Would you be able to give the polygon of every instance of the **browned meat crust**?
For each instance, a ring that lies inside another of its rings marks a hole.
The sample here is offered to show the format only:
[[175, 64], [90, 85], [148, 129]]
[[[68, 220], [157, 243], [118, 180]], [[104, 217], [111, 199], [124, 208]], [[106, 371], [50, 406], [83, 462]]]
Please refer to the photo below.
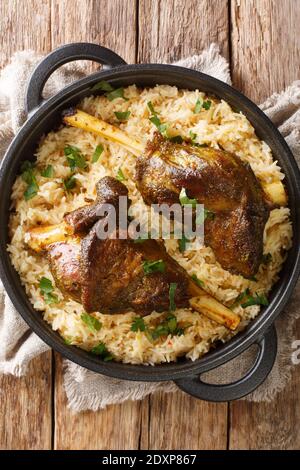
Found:
[[136, 184], [146, 204], [159, 203], [172, 204], [178, 202], [181, 189], [185, 188], [188, 196], [204, 204], [206, 208], [214, 213], [215, 217], [205, 221], [205, 243], [213, 248], [216, 258], [225, 269], [248, 278], [256, 273], [261, 262], [263, 251], [263, 235], [264, 227], [269, 215], [269, 207], [261, 186], [249, 165], [244, 164], [237, 156], [227, 152], [210, 148], [204, 148], [186, 144], [175, 144], [165, 140], [157, 133], [153, 140], [148, 143], [145, 153], [138, 158], [136, 164]]
[[67, 223], [72, 229], [74, 234], [78, 234], [86, 232], [99, 218], [99, 209], [102, 204], [112, 204], [117, 210], [119, 202], [119, 196], [123, 196], [128, 197], [128, 191], [125, 185], [112, 177], [108, 176], [100, 179], [96, 186], [97, 198], [93, 204], [85, 206], [73, 211], [65, 216], [64, 218]]

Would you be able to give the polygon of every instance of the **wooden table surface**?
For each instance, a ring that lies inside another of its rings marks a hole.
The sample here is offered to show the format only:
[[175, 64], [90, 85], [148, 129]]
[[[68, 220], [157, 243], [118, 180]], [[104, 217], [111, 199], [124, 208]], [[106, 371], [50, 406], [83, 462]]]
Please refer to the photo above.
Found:
[[[229, 59], [234, 85], [256, 102], [260, 102], [275, 91], [279, 91], [299, 77], [300, 56], [299, 45], [300, 0], [42, 0], [0, 0], [0, 67], [5, 65], [14, 51], [30, 48], [45, 53], [62, 44], [77, 41], [88, 41], [101, 44], [114, 50], [130, 63], [173, 61], [199, 52], [213, 41], [219, 44], [222, 54]], [[292, 381], [274, 402], [267, 404], [256, 404], [243, 401], [219, 404], [207, 403], [190, 397], [183, 393], [154, 395], [139, 402], [127, 402], [101, 411], [72, 414], [68, 408], [63, 387], [62, 361], [59, 355], [49, 352], [32, 361], [27, 377], [19, 379], [9, 376], [0, 376], [0, 448], [7, 449], [230, 449], [268, 449], [273, 448], [296, 449], [300, 447], [300, 382], [299, 367], [295, 367]], [[300, 323], [294, 336], [300, 338]]]

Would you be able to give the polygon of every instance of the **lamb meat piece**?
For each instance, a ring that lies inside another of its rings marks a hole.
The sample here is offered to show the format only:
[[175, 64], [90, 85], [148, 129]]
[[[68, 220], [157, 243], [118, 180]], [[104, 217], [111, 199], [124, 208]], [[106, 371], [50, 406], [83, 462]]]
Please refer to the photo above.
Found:
[[260, 183], [255, 176], [251, 168], [235, 155], [224, 151], [206, 147], [200, 147], [188, 144], [178, 144], [167, 141], [159, 134], [155, 134], [154, 139], [148, 143], [144, 154], [137, 158], [136, 165], [136, 184], [146, 204], [178, 203], [181, 190], [185, 188], [187, 196], [195, 199], [213, 213], [214, 217], [205, 219], [205, 243], [212, 248], [217, 259], [224, 269], [247, 278], [253, 276], [257, 271], [262, 259], [263, 249], [263, 235], [265, 224], [269, 215], [269, 206]]
[[[114, 178], [109, 176], [107, 176], [100, 179], [96, 185], [97, 198], [93, 204], [87, 205], [73, 211], [65, 215], [64, 220], [71, 228], [74, 234], [78, 234], [86, 232], [90, 229], [99, 218], [99, 209], [102, 204], [110, 204], [114, 206], [116, 210], [118, 210], [119, 200], [119, 196], [124, 196], [128, 198], [128, 191], [125, 185]], [[129, 199], [127, 204], [130, 204]]]
[[52, 274], [55, 280], [56, 285], [66, 297], [69, 297], [78, 302], [81, 302], [81, 278], [80, 263], [81, 247], [79, 239], [69, 239], [69, 242], [57, 242], [49, 245], [47, 252], [47, 258], [49, 262]]
[[[154, 311], [168, 311], [170, 304], [169, 293], [170, 283], [176, 283], [175, 298], [176, 307], [187, 307], [189, 298], [188, 289], [189, 279], [184, 269], [180, 267], [176, 261], [167, 254], [163, 244], [155, 240], [146, 240], [138, 244], [129, 239], [109, 238], [101, 241], [97, 236], [97, 227], [95, 226], [81, 242], [81, 302], [87, 312], [98, 311], [105, 313], [121, 313], [132, 310], [142, 315], [146, 315]], [[145, 273], [143, 265], [144, 261], [156, 261], [161, 259], [164, 264], [164, 272]]]

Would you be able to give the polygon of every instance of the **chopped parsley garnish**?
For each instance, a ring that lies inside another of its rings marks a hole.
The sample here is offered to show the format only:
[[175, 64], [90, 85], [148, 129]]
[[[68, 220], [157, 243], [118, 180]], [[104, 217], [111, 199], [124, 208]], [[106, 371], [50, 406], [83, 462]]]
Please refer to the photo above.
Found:
[[114, 113], [116, 117], [119, 121], [126, 121], [129, 117], [131, 113], [130, 111], [126, 111], [124, 112], [114, 112]]
[[70, 191], [70, 190], [74, 189], [77, 183], [77, 179], [72, 175], [64, 179], [63, 180], [63, 184], [66, 191]]
[[163, 124], [159, 118], [157, 113], [154, 109], [153, 105], [152, 104], [150, 100], [147, 104], [148, 108], [152, 115], [149, 119], [157, 128], [160, 133], [165, 136], [166, 136], [167, 126], [168, 128], [167, 124]]
[[100, 342], [98, 345], [91, 349], [91, 353], [97, 355], [101, 357], [105, 362], [113, 360], [113, 356], [108, 350], [106, 346], [103, 342]]
[[45, 277], [42, 277], [39, 282], [39, 285], [40, 291], [44, 299], [46, 304], [51, 304], [56, 303], [58, 302], [58, 298], [54, 293], [53, 295], [54, 288], [51, 280]]
[[144, 261], [143, 264], [143, 269], [145, 274], [148, 275], [157, 272], [164, 272], [165, 270], [166, 265], [164, 261], [160, 259], [161, 260], [148, 261]]
[[196, 274], [193, 274], [191, 277], [194, 282], [200, 287], [203, 288], [204, 286], [204, 282], [198, 278]]
[[175, 315], [171, 314], [169, 314], [165, 320], [154, 328], [146, 328], [145, 332], [147, 337], [150, 341], [154, 341], [163, 336], [167, 336], [169, 335], [176, 336], [180, 336], [184, 334], [184, 329], [180, 327], [178, 327], [177, 319]]
[[112, 101], [117, 98], [122, 98], [125, 100], [127, 100], [124, 95], [124, 89], [121, 87], [116, 89], [111, 85], [107, 82], [103, 80], [96, 84], [90, 89], [93, 91], [100, 90], [105, 92], [105, 96], [110, 100], [108, 101]]
[[202, 105], [202, 106], [205, 110], [209, 110], [211, 106], [212, 102], [209, 100], [205, 101], [204, 101]]
[[186, 189], [184, 188], [182, 188], [180, 193], [179, 198], [180, 203], [182, 206], [187, 205], [192, 205], [192, 207], [195, 207], [197, 205], [197, 201], [196, 199], [192, 199], [188, 197], [186, 193]]
[[200, 112], [202, 108], [203, 104], [203, 100], [199, 98], [198, 98], [195, 105], [193, 113], [194, 112], [196, 114]]
[[93, 91], [96, 90], [101, 90], [106, 92], [110, 92], [114, 90], [114, 88], [107, 82], [103, 80], [93, 86], [91, 90]]
[[27, 187], [24, 193], [24, 197], [26, 201], [27, 201], [31, 199], [37, 194], [39, 187], [35, 176], [33, 172], [34, 166], [32, 163], [28, 161], [24, 161], [21, 167], [23, 181], [27, 184]]
[[73, 338], [71, 337], [65, 337], [64, 339], [63, 337], [65, 344], [70, 345], [72, 344], [73, 340]]
[[160, 120], [157, 115], [150, 117], [150, 121], [156, 126], [159, 132], [163, 135], [166, 133], [167, 129], [167, 124], [162, 124]]
[[149, 101], [148, 103], [147, 101], [147, 106], [149, 110], [153, 116], [157, 116], [157, 112], [155, 110], [151, 101]]
[[84, 312], [84, 313], [81, 314], [81, 320], [87, 325], [91, 332], [92, 331], [94, 333], [100, 330], [102, 326], [101, 322], [96, 318], [89, 314]]
[[67, 158], [67, 161], [71, 169], [71, 171], [74, 171], [76, 167], [81, 169], [85, 169], [87, 167], [87, 163], [79, 148], [75, 147], [76, 146], [67, 145], [64, 149], [64, 153]]
[[212, 211], [208, 209], [204, 208], [204, 209], [196, 218], [196, 224], [201, 225], [199, 224], [203, 224], [205, 220], [213, 220], [215, 217], [215, 213]]
[[109, 101], [112, 101], [118, 98], [121, 98], [127, 101], [128, 100], [124, 95], [124, 88], [122, 87], [115, 89], [105, 94]]
[[186, 246], [187, 244], [190, 240], [183, 234], [182, 233], [182, 238], [178, 240], [178, 243], [180, 252], [184, 252], [186, 250]]
[[170, 283], [169, 290], [169, 307], [170, 311], [172, 311], [176, 310], [175, 297], [175, 292], [177, 287], [177, 283]]
[[256, 293], [252, 296], [248, 287], [245, 291], [238, 295], [238, 296], [235, 301], [231, 307], [232, 308], [240, 304], [243, 308], [245, 308], [254, 305], [260, 305], [267, 306], [269, 303], [267, 298], [264, 294], [260, 294]]
[[272, 257], [271, 253], [265, 253], [267, 254], [263, 254], [262, 261], [263, 264], [267, 265], [272, 261]]
[[133, 320], [131, 327], [131, 331], [135, 332], [139, 331], [143, 331], [142, 332], [146, 330], [146, 326], [143, 318], [141, 317], [135, 317]]
[[41, 177], [42, 176], [46, 178], [52, 178], [54, 175], [54, 170], [53, 166], [49, 164], [41, 173]]
[[117, 173], [116, 178], [116, 179], [121, 182], [124, 181], [126, 181], [127, 180], [123, 173], [122, 169], [120, 167]]
[[96, 163], [99, 159], [104, 149], [104, 148], [102, 144], [98, 144], [100, 145], [97, 145], [92, 156], [92, 163]]
[[192, 142], [192, 143], [196, 143], [195, 142], [197, 138], [197, 134], [195, 133], [191, 130], [190, 129], [189, 135]]
[[183, 141], [183, 139], [181, 135], [176, 135], [174, 136], [169, 138], [169, 141], [173, 143], [176, 143], [181, 144]]

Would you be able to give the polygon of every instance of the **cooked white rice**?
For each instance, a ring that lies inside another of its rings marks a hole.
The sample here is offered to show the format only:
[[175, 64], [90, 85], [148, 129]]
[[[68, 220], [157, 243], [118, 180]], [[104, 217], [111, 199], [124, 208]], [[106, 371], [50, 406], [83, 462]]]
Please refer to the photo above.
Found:
[[[134, 216], [142, 215], [146, 207], [134, 183], [135, 157], [121, 147], [102, 138], [75, 128], [64, 127], [56, 132], [50, 132], [38, 146], [35, 172], [39, 188], [38, 195], [28, 201], [23, 198], [26, 184], [19, 176], [13, 186], [10, 225], [11, 241], [8, 247], [12, 262], [18, 273], [34, 308], [40, 311], [48, 323], [73, 345], [89, 350], [103, 341], [116, 359], [122, 362], [152, 364], [173, 361], [181, 355], [195, 360], [207, 352], [217, 340], [226, 341], [233, 335], [226, 328], [189, 309], [177, 309], [175, 314], [179, 323], [190, 324], [182, 336], [163, 337], [153, 344], [143, 332], [131, 332], [132, 319], [136, 316], [133, 312], [120, 315], [106, 315], [96, 312], [92, 314], [102, 322], [100, 331], [92, 332], [81, 319], [83, 307], [75, 301], [63, 299], [61, 291], [54, 289], [60, 301], [56, 304], [46, 305], [39, 289], [39, 279], [44, 276], [54, 281], [45, 258], [30, 252], [23, 240], [26, 230], [39, 224], [55, 224], [60, 222], [66, 213], [86, 204], [85, 197], [95, 198], [95, 183], [105, 175], [115, 176], [120, 167], [127, 179], [126, 184], [134, 206]], [[116, 124], [131, 135], [146, 142], [154, 132], [155, 127], [149, 120], [147, 102], [151, 101], [162, 122], [168, 122], [170, 134], [189, 137], [190, 130], [197, 134], [197, 142], [230, 151], [249, 163], [259, 179], [266, 182], [281, 181], [284, 177], [279, 166], [274, 162], [269, 146], [258, 139], [251, 124], [242, 113], [234, 112], [226, 102], [211, 98], [212, 104], [209, 110], [202, 109], [197, 115], [193, 112], [197, 98], [208, 99], [202, 92], [181, 90], [166, 84], [148, 89], [138, 89], [135, 85], [125, 89], [126, 100], [120, 98], [110, 101], [104, 96], [88, 97], [80, 104], [80, 108], [111, 123], [116, 121], [114, 111], [131, 111], [128, 122]], [[268, 265], [261, 265], [255, 281], [250, 281], [223, 270], [209, 246], [181, 254], [175, 240], [166, 241], [167, 250], [187, 271], [190, 275], [195, 274], [204, 282], [204, 288], [224, 304], [230, 306], [239, 294], [249, 287], [252, 293], [268, 293], [275, 282], [291, 243], [292, 231], [288, 207], [273, 209], [266, 225], [264, 237], [264, 253], [271, 253], [272, 259]], [[67, 144], [78, 146], [89, 163], [89, 171], [79, 171], [76, 175], [80, 189], [66, 194], [61, 180], [71, 175], [63, 149]], [[243, 308], [238, 305], [234, 310], [241, 318], [240, 330], [259, 313], [259, 305]], [[91, 164], [91, 158], [96, 146], [101, 143], [105, 148], [97, 163]], [[40, 173], [48, 164], [54, 165], [55, 175], [51, 179], [42, 177]], [[145, 318], [145, 323], [149, 325], [162, 314], [155, 312]]]

